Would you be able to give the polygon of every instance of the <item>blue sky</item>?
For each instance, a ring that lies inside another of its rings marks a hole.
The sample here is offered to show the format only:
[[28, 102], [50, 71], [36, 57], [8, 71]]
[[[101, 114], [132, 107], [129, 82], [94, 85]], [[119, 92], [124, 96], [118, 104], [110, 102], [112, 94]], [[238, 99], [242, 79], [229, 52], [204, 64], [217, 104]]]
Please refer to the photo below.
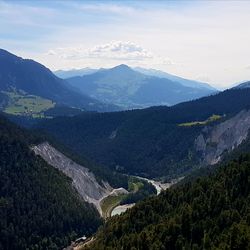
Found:
[[250, 52], [249, 48], [250, 40], [250, 1], [72, 1], [63, 0], [59, 1], [21, 1], [6, 1], [0, 0], [0, 47], [26, 58], [32, 58], [42, 63], [53, 70], [88, 67], [110, 67], [124, 63], [129, 65], [160, 69], [170, 73], [189, 78], [208, 82], [216, 87], [224, 88], [238, 82], [250, 79]]

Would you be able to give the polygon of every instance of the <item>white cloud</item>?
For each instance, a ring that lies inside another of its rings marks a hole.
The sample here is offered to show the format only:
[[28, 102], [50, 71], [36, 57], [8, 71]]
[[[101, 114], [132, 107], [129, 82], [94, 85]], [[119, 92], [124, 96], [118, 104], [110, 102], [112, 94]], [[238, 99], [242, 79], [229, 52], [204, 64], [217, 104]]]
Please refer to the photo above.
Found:
[[89, 49], [86, 49], [82, 47], [73, 47], [57, 48], [53, 50], [48, 50], [48, 55], [55, 56], [55, 55], [61, 57], [65, 59], [73, 59], [77, 60], [85, 58], [96, 58], [103, 59], [126, 60], [133, 60], [138, 61], [146, 59], [153, 58], [153, 54], [140, 46], [134, 43], [127, 41], [128, 42], [116, 41], [112, 41], [108, 43], [100, 45], [97, 45]]

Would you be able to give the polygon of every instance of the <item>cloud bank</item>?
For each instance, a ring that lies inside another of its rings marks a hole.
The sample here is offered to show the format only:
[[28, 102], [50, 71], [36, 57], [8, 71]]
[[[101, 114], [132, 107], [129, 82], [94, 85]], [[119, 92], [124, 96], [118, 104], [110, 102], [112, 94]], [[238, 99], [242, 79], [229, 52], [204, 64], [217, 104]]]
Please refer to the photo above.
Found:
[[112, 41], [109, 43], [103, 44], [94, 46], [94, 47], [87, 49], [80, 47], [69, 47], [59, 48], [53, 49], [48, 51], [48, 55], [61, 57], [65, 59], [73, 59], [77, 60], [87, 58], [113, 59], [118, 60], [133, 60], [138, 61], [146, 59], [153, 58], [153, 54], [148, 51], [142, 47], [134, 43], [127, 41], [128, 42], [116, 41]]

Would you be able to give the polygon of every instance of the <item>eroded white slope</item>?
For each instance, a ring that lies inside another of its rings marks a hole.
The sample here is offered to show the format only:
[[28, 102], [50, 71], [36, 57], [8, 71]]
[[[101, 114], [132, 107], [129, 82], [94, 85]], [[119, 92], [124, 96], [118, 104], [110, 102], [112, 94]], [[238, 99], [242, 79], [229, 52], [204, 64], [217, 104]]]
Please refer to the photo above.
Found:
[[73, 185], [84, 200], [95, 205], [101, 215], [102, 215], [102, 211], [100, 205], [100, 201], [104, 198], [111, 194], [114, 195], [117, 193], [124, 193], [128, 192], [123, 188], [117, 189], [113, 189], [109, 184], [104, 182], [100, 185], [97, 181], [93, 173], [89, 171], [89, 169], [76, 163], [53, 147], [47, 142], [45, 142], [33, 147], [32, 149], [36, 154], [41, 156], [47, 163], [63, 172], [66, 175], [72, 179], [72, 183]]
[[210, 165], [216, 164], [220, 161], [222, 156], [224, 152], [230, 152], [241, 144], [247, 137], [249, 132], [250, 126], [250, 110], [243, 110], [231, 118], [217, 125], [213, 126], [206, 126], [203, 130], [201, 134], [196, 138], [195, 143], [195, 147], [197, 151], [201, 153], [201, 159], [205, 164]]

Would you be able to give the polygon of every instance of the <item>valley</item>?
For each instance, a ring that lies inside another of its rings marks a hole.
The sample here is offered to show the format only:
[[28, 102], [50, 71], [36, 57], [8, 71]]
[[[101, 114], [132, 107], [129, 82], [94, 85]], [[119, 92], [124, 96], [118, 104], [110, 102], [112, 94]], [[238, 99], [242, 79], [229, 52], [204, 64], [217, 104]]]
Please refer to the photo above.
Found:
[[[149, 198], [130, 209], [119, 217], [115, 216], [108, 221], [105, 226], [92, 240], [91, 244], [87, 245], [83, 245], [80, 249], [105, 249], [109, 247], [116, 250], [125, 247], [132, 250], [135, 245], [139, 249], [178, 249], [190, 244], [195, 248], [202, 249], [199, 246], [207, 248], [218, 249], [234, 248], [239, 249], [248, 249], [249, 245], [249, 223], [247, 219], [248, 210], [249, 182], [247, 179], [249, 175], [249, 155], [247, 155], [237, 161], [232, 162], [227, 165], [221, 166], [216, 173], [208, 177], [199, 178], [191, 184], [191, 182], [176, 188], [171, 188], [158, 196]], [[229, 191], [238, 186], [242, 187], [233, 194]], [[209, 204], [212, 198], [215, 202], [210, 208]], [[204, 230], [209, 229], [205, 234], [207, 238], [204, 243]], [[237, 202], [241, 200], [243, 206], [238, 207]], [[181, 240], [177, 240], [181, 236]]]
[[[61, 249], [67, 245], [76, 249], [119, 250], [123, 248], [136, 250], [181, 249], [187, 245], [194, 249], [202, 249], [205, 243], [215, 249], [226, 249], [232, 245], [237, 249], [246, 249], [250, 245], [243, 239], [249, 239], [248, 201], [249, 181], [249, 162], [250, 142], [249, 138], [250, 120], [249, 102], [250, 98], [250, 89], [244, 85], [216, 93], [205, 84], [178, 78], [185, 86], [180, 88], [205, 88], [212, 92], [204, 97], [168, 106], [153, 106], [164, 103], [150, 102], [133, 102], [128, 95], [151, 84], [146, 81], [159, 82], [150, 72], [143, 74], [125, 65], [120, 65], [110, 69], [91, 71], [85, 77], [95, 82], [96, 73], [99, 78], [97, 85], [103, 89], [98, 92], [100, 96], [89, 96], [68, 86], [67, 82], [54, 76], [52, 72], [36, 62], [26, 61], [4, 51], [0, 51], [0, 64], [6, 66], [3, 62], [7, 61], [12, 69], [0, 75], [0, 102], [3, 113], [0, 117], [0, 162], [1, 170], [0, 203], [1, 227], [6, 229], [0, 233], [5, 240], [0, 242], [0, 249]], [[120, 89], [126, 94], [118, 101], [109, 97], [100, 97], [112, 86], [114, 78], [120, 85], [116, 95], [120, 96]], [[39, 81], [29, 75], [29, 66], [38, 71]], [[12, 242], [14, 223], [17, 233], [16, 240]], [[44, 85], [49, 80], [51, 90], [44, 90]], [[33, 82], [33, 86], [26, 85], [27, 79]], [[24, 78], [16, 69], [26, 73]], [[32, 217], [27, 221], [27, 210]], [[231, 242], [232, 237], [236, 237], [238, 242]], [[168, 82], [172, 87], [181, 85]], [[161, 80], [165, 84], [168, 78]], [[131, 89], [126, 87], [129, 81]], [[8, 84], [10, 78], [15, 80]]]
[[157, 192], [157, 195], [159, 195], [161, 191], [163, 191], [175, 184], [177, 183], [185, 177], [179, 177], [181, 178], [171, 180], [169, 183], [165, 183], [158, 181], [142, 177], [138, 176], [133, 176], [139, 179], [144, 180], [153, 185], [155, 188]]
[[[176, 202], [172, 200], [165, 204], [162, 197], [176, 190], [178, 196], [182, 196], [178, 192], [190, 182], [184, 178], [200, 171], [206, 172], [206, 168], [213, 165], [219, 168], [218, 163], [223, 162], [225, 158], [241, 146], [247, 153], [249, 149], [248, 144], [249, 117], [248, 102], [250, 95], [249, 89], [233, 89], [215, 95], [169, 107], [156, 107], [140, 110], [122, 112], [104, 113], [81, 112], [71, 116], [60, 116], [47, 119], [43, 117], [27, 130], [17, 134], [34, 132], [34, 137], [30, 138], [26, 146], [41, 160], [68, 178], [71, 187], [77, 194], [83, 204], [89, 204], [97, 225], [93, 230], [79, 230], [77, 234], [73, 234], [57, 245], [70, 245], [69, 240], [73, 241], [85, 234], [88, 240], [86, 244], [75, 244], [80, 248], [102, 249], [103, 232], [111, 225], [112, 232], [116, 232], [112, 225], [114, 219], [118, 224], [121, 218], [125, 218], [127, 224], [127, 215], [132, 213], [137, 222], [137, 207], [143, 213], [149, 214], [149, 222], [136, 224], [138, 228], [142, 228], [153, 221], [159, 222], [161, 214], [153, 215], [158, 208], [152, 207], [151, 201], [161, 203], [170, 209], [166, 214], [171, 214]], [[100, 224], [104, 227], [96, 235], [96, 231]], [[238, 100], [233, 107], [228, 103]], [[79, 215], [75, 213], [74, 218], [78, 219]], [[131, 241], [131, 244], [142, 244]], [[75, 111], [68, 108], [68, 112]], [[25, 136], [18, 140], [24, 140]], [[174, 205], [168, 205], [171, 201]]]
[[139, 176], [147, 178], [161, 178], [165, 182], [186, 175], [194, 170], [223, 158], [223, 154], [231, 151], [245, 139], [248, 133], [248, 112], [242, 110], [247, 110], [249, 106], [250, 89], [231, 89], [211, 96], [169, 107], [154, 107], [146, 109], [122, 112], [95, 114], [83, 114], [70, 118], [56, 118], [52, 120], [43, 120], [34, 127], [54, 136], [58, 140], [72, 149], [76, 154], [85, 155], [95, 163], [106, 166], [119, 173]]
[[203, 1], [147, 0], [0, 0], [0, 250], [250, 250], [250, 62], [249, 55], [250, 33], [250, 1], [238, 0]]
[[[121, 187], [117, 188], [112, 188], [109, 183], [102, 180], [98, 181], [94, 175], [90, 170], [83, 166], [78, 164], [60, 152], [52, 146], [47, 142], [31, 147], [36, 155], [40, 156], [50, 165], [60, 170], [61, 171], [72, 180], [72, 184], [84, 201], [93, 204], [96, 208], [101, 216], [106, 219], [106, 218], [110, 217], [112, 212], [115, 207], [119, 206], [123, 199], [127, 198], [128, 194], [131, 193], [136, 194], [141, 188], [142, 190], [144, 186], [143, 182], [140, 182], [140, 178], [134, 177], [130, 178], [128, 175], [130, 186], [135, 186], [134, 188], [127, 190]], [[155, 186], [154, 182], [150, 180], [146, 180]], [[150, 196], [150, 193], [144, 196]]]
[[[116, 234], [116, 227], [112, 227], [112, 223], [116, 224], [120, 217], [127, 222], [131, 216], [138, 221], [138, 225], [131, 222], [128, 227], [136, 227], [146, 231], [154, 225], [161, 215], [158, 207], [156, 214], [151, 216], [148, 223], [146, 214], [152, 214], [153, 208], [148, 208], [148, 202], [152, 199], [152, 205], [155, 201], [153, 197], [161, 197], [169, 193], [177, 191], [189, 185], [189, 178], [179, 185], [173, 185], [182, 180], [184, 176], [192, 176], [192, 173], [206, 172], [206, 168], [213, 165], [215, 169], [223, 167], [224, 157], [227, 157], [241, 145], [246, 145], [246, 153], [249, 149], [248, 144], [249, 116], [248, 106], [250, 94], [249, 90], [231, 89], [215, 95], [170, 107], [156, 107], [147, 109], [115, 113], [97, 114], [83, 114], [70, 118], [56, 118], [52, 120], [44, 120], [35, 127], [47, 132], [67, 145], [77, 154], [85, 154], [96, 163], [104, 165], [114, 160], [114, 164], [108, 164], [109, 168], [115, 171], [148, 183], [154, 186], [158, 195], [149, 197], [139, 202], [134, 202], [133, 191], [140, 189], [140, 184], [130, 183], [128, 187], [129, 194], [123, 194], [116, 196], [109, 196], [103, 199], [101, 205], [104, 211], [105, 225], [100, 234], [95, 235], [90, 244], [83, 245], [83, 249], [100, 249], [107, 246], [105, 230], [111, 226], [110, 230]], [[128, 250], [134, 245], [141, 246], [137, 249], [145, 249], [146, 245], [142, 244], [137, 229], [128, 235], [129, 239], [134, 239], [132, 235], [137, 235], [135, 240], [128, 244]], [[141, 225], [139, 212], [135, 215], [138, 205], [145, 215], [145, 224]], [[110, 239], [111, 249], [116, 249], [127, 245], [122, 238], [117, 248]], [[157, 161], [161, 157], [161, 152], [168, 161]], [[166, 214], [171, 214], [175, 201], [171, 200], [173, 204]], [[67, 136], [62, 136], [60, 130], [67, 131]], [[148, 168], [146, 163], [149, 159], [152, 164]], [[165, 204], [160, 206], [168, 206], [161, 199], [157, 202]], [[79, 138], [84, 138], [84, 142], [77, 140], [76, 133]], [[166, 171], [168, 167], [173, 168], [173, 172]], [[77, 131], [71, 130], [77, 123]], [[164, 165], [164, 172], [161, 171], [160, 165]], [[98, 152], [93, 149], [98, 145]], [[154, 241], [149, 249], [154, 248]], [[146, 241], [150, 244], [151, 237]], [[160, 243], [156, 248], [163, 247]], [[148, 150], [152, 144], [152, 151]], [[192, 184], [197, 177], [193, 177]], [[236, 104], [232, 107], [232, 102]], [[143, 156], [139, 155], [143, 151]], [[114, 239], [114, 234], [110, 237]], [[104, 160], [108, 155], [107, 161]], [[175, 194], [181, 197], [183, 195]], [[177, 215], [177, 223], [179, 223]]]
[[[148, 182], [148, 183], [153, 185], [156, 191], [156, 195], [158, 195], [163, 191], [171, 187], [171, 186], [176, 184], [180, 181], [184, 179], [184, 177], [179, 177], [181, 178], [171, 180], [169, 183], [165, 183], [158, 181], [141, 177], [137, 176], [131, 176], [134, 178]], [[111, 201], [111, 204], [110, 209], [108, 215], [112, 217], [112, 216], [119, 215], [123, 213], [128, 209], [132, 208], [136, 203], [131, 203], [127, 204], [119, 205], [122, 200], [125, 197], [121, 196], [116, 198], [118, 199], [112, 203]], [[136, 189], [131, 192], [136, 192], [138, 188], [134, 188]]]

